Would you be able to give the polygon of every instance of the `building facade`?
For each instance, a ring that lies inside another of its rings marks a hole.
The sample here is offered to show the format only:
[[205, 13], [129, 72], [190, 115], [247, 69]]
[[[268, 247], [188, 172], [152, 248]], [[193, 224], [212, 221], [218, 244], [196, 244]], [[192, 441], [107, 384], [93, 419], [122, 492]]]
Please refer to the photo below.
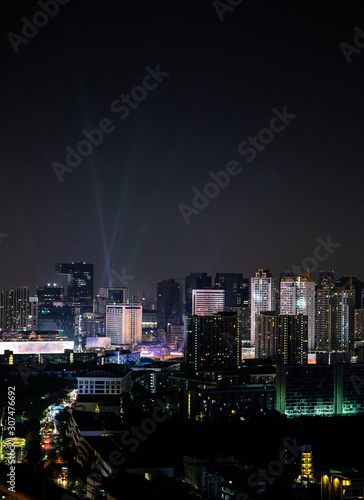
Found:
[[196, 371], [201, 370], [234, 370], [240, 365], [241, 359], [240, 323], [237, 316], [231, 313], [221, 313], [217, 315], [205, 316], [192, 316], [187, 319], [185, 349], [185, 359], [190, 368]]
[[132, 303], [130, 304], [109, 304], [106, 308], [106, 336], [111, 338], [111, 345], [123, 345], [138, 344], [142, 343], [142, 308], [141, 304]]
[[203, 290], [192, 290], [192, 314], [199, 316], [205, 316], [214, 315], [220, 312], [225, 311], [225, 290], [213, 289], [207, 289]]
[[276, 280], [272, 276], [268, 270], [266, 271], [259, 269], [255, 276], [251, 278], [250, 294], [251, 310], [251, 344], [255, 345], [255, 339], [256, 317], [258, 315], [265, 311], [275, 311], [276, 307]]
[[82, 262], [74, 262], [72, 263], [60, 263], [55, 265], [55, 271], [57, 275], [65, 275], [67, 278], [67, 301], [70, 306], [92, 306], [94, 293], [93, 291], [94, 269], [93, 264]]

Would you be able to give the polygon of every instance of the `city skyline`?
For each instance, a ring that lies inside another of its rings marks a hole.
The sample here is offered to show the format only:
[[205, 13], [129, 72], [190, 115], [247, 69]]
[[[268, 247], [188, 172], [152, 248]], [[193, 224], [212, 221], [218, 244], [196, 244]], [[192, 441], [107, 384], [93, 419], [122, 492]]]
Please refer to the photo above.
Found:
[[364, 199], [362, 193], [364, 36], [363, 5], [359, 0], [320, 3], [256, 0], [149, 1], [145, 0], [4, 0], [0, 26], [2, 72], [0, 99], [0, 167], [1, 171], [0, 272], [0, 491], [30, 499], [87, 498], [183, 500], [189, 498], [234, 500], [264, 498], [325, 500], [334, 494], [364, 498], [363, 437], [356, 432], [364, 423], [364, 237], [360, 222]]
[[[362, 155], [361, 127], [363, 56], [359, 1], [348, 2], [343, 9], [318, 5], [304, 9], [285, 0], [278, 5], [245, 1], [221, 14], [211, 0], [190, 4], [182, 0], [163, 6], [113, 2], [101, 8], [97, 0], [62, 3], [44, 27], [35, 28], [14, 50], [14, 37], [22, 36], [24, 17], [30, 21], [41, 8], [36, 0], [14, 2], [7, 0], [4, 5], [7, 14], [1, 22], [4, 73], [0, 101], [3, 117], [1, 129], [2, 157], [2, 215], [0, 228], [1, 290], [23, 282], [31, 287], [53, 280], [53, 262], [91, 261], [96, 267], [95, 286], [105, 286], [114, 273], [135, 277], [128, 282], [137, 290], [163, 279], [182, 278], [192, 270], [240, 272], [249, 277], [257, 268], [269, 268], [275, 275], [314, 256], [319, 238], [326, 242], [329, 235], [335, 246], [322, 265], [340, 275], [353, 274], [364, 280], [364, 265], [360, 250], [364, 242], [359, 232], [353, 245], [351, 221], [362, 208], [360, 177]], [[55, 161], [68, 167], [60, 182], [52, 167]], [[328, 251], [317, 250], [321, 259]]]

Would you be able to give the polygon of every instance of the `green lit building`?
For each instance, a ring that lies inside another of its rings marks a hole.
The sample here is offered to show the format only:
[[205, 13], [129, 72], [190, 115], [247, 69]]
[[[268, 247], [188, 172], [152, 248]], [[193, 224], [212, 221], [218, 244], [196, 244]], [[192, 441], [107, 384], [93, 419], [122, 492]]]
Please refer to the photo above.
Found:
[[312, 416], [353, 415], [355, 414], [364, 413], [364, 390], [360, 390], [363, 384], [359, 382], [364, 380], [364, 364], [340, 363], [333, 365], [278, 365], [276, 373], [277, 399], [276, 409], [289, 417]]

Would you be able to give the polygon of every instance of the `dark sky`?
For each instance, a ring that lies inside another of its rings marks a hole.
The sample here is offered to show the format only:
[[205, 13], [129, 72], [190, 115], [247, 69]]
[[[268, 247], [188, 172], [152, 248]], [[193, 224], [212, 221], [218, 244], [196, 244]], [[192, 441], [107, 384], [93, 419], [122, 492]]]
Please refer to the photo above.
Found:
[[[26, 44], [19, 42], [16, 54], [7, 34], [22, 35], [23, 21], [43, 9], [34, 1], [3, 0], [2, 5], [1, 36], [1, 162], [1, 210], [0, 233], [9, 235], [0, 239], [1, 272], [0, 289], [27, 284], [34, 290], [54, 278], [54, 263], [80, 260], [95, 263], [95, 287], [106, 285], [110, 277], [124, 273], [135, 277], [127, 283], [133, 292], [151, 289], [151, 282], [171, 278], [182, 278], [191, 271], [242, 272], [248, 278], [259, 268], [269, 268], [277, 274], [313, 255], [319, 237], [341, 244], [319, 267], [334, 270], [337, 277], [351, 273], [364, 280], [362, 213], [363, 205], [364, 100], [363, 89], [364, 50], [354, 47], [355, 27], [364, 28], [362, 1], [349, 1], [337, 8], [330, 2], [313, 3], [246, 0], [226, 13], [222, 22], [211, 0], [172, 1], [130, 0], [69, 0]], [[231, 159], [239, 163], [241, 170], [187, 225], [177, 205], [184, 203], [192, 207], [193, 188], [202, 190], [211, 179], [208, 172], [224, 170]], [[75, 148], [84, 137], [82, 131], [98, 128], [103, 118], [109, 118], [114, 129], [70, 172], [65, 172], [60, 183], [51, 162], [65, 163], [66, 145]], [[251, 162], [237, 151], [240, 143], [270, 125], [274, 108], [281, 112], [285, 109], [296, 117], [263, 148]], [[113, 102], [142, 83], [149, 67], [158, 68], [166, 75], [155, 89], [145, 91], [145, 96], [123, 121], [111, 108]], [[339, 44], [347, 41], [356, 49], [349, 64]], [[359, 44], [364, 47], [364, 37], [358, 37]]]

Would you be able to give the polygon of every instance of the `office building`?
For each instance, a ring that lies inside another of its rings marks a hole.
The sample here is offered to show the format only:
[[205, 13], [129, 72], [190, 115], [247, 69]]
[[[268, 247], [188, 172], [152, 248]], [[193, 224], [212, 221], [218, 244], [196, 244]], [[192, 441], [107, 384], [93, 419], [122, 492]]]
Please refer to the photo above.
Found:
[[169, 324], [178, 325], [182, 324], [182, 315], [181, 292], [180, 283], [171, 278], [170, 280], [160, 281], [157, 286], [157, 325], [159, 330], [166, 332]]
[[65, 275], [67, 278], [67, 301], [70, 306], [92, 306], [93, 298], [93, 275], [94, 273], [93, 264], [89, 264], [84, 262], [77, 262], [75, 263], [61, 263], [55, 265], [55, 271], [57, 275]]
[[64, 292], [63, 288], [56, 285], [49, 284], [45, 286], [37, 288], [37, 293], [38, 301], [40, 304], [41, 309], [49, 308], [53, 306], [54, 302], [58, 303], [63, 301], [63, 296]]
[[82, 338], [82, 345], [85, 346], [86, 344], [86, 338], [93, 337], [106, 337], [106, 319], [105, 315], [99, 315], [94, 313], [86, 312], [81, 316], [80, 321], [80, 326], [79, 333]]
[[132, 303], [130, 304], [108, 304], [106, 307], [106, 336], [111, 338], [111, 345], [130, 345], [140, 344], [142, 341], [142, 308], [141, 304]]
[[264, 271], [260, 268], [253, 278], [251, 278], [250, 294], [251, 310], [251, 344], [255, 346], [255, 334], [256, 316], [265, 311], [276, 311], [276, 281], [268, 270]]
[[192, 315], [205, 316], [214, 315], [220, 312], [225, 311], [225, 290], [214, 289], [192, 290]]
[[27, 330], [35, 331], [38, 330], [38, 325], [39, 307], [40, 305], [38, 301], [38, 297], [36, 296], [31, 296], [33, 297], [29, 297], [29, 314], [27, 320], [27, 327], [26, 325]]
[[124, 304], [129, 303], [129, 296], [128, 289], [124, 287], [104, 287], [100, 288], [97, 296], [93, 298], [93, 311], [95, 314], [106, 315], [106, 304], [120, 303]]
[[101, 368], [91, 370], [82, 375], [77, 377], [78, 389], [78, 395], [93, 395], [120, 394], [127, 389], [126, 384], [130, 384], [130, 371], [126, 365], [122, 365], [111, 363], [105, 365]]
[[248, 284], [249, 280], [243, 279], [243, 275], [240, 273], [217, 273], [215, 280], [215, 288], [218, 289], [225, 290], [225, 308], [231, 307], [248, 306], [249, 296], [249, 288]]
[[190, 275], [185, 277], [185, 315], [188, 316], [192, 315], [192, 290], [203, 289], [208, 289], [212, 288], [212, 277], [207, 275], [207, 273], [190, 273]]

